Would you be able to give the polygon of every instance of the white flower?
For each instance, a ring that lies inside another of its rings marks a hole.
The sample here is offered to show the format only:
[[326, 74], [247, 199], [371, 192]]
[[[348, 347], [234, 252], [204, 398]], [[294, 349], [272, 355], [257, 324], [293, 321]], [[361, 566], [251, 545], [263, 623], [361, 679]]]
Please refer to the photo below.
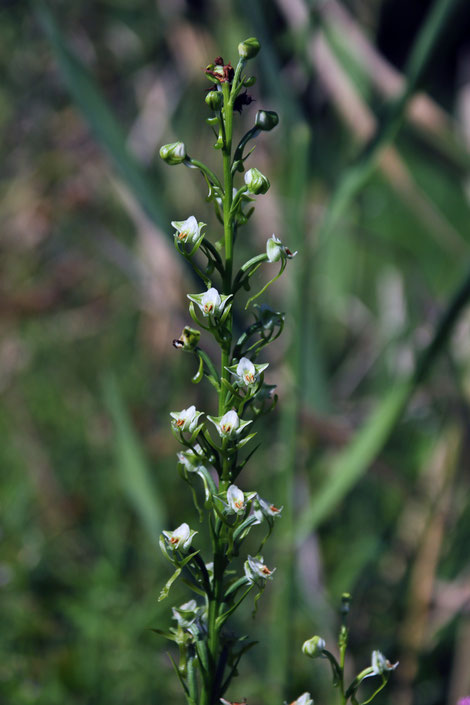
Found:
[[269, 365], [268, 363], [260, 364], [253, 364], [247, 357], [242, 357], [237, 364], [226, 368], [229, 372], [237, 378], [236, 383], [240, 386], [244, 386], [249, 387], [254, 385], [258, 380], [260, 375]]
[[205, 317], [211, 317], [220, 316], [223, 312], [228, 301], [232, 296], [232, 294], [228, 295], [221, 295], [213, 286], [208, 290], [201, 294], [187, 295], [190, 300], [197, 304]]
[[309, 692], [304, 692], [301, 696], [291, 703], [291, 705], [313, 705], [314, 702]]
[[221, 437], [226, 438], [233, 438], [239, 435], [244, 428], [253, 421], [241, 421], [238, 415], [234, 410], [230, 410], [221, 417], [214, 417], [208, 416], [208, 418], [216, 427]]
[[189, 627], [199, 615], [202, 612], [201, 607], [198, 606], [197, 601], [193, 599], [178, 607], [173, 607], [172, 610], [173, 617], [181, 627]]
[[242, 379], [247, 386], [253, 384], [254, 384], [257, 375], [255, 366], [248, 358], [242, 357], [238, 363], [236, 373], [240, 379]]
[[184, 550], [188, 549], [191, 545], [193, 538], [198, 532], [190, 529], [187, 523], [183, 523], [178, 528], [173, 531], [164, 531], [162, 532], [169, 546], [174, 550], [180, 548]]
[[381, 675], [385, 672], [391, 671], [396, 669], [399, 663], [392, 664], [379, 650], [374, 650], [372, 653], [371, 666], [373, 670], [373, 675]]
[[243, 513], [246, 508], [245, 497], [243, 492], [235, 485], [230, 485], [227, 491], [227, 501], [228, 505], [232, 511], [236, 514]]
[[324, 639], [319, 636], [314, 636], [310, 639], [305, 641], [302, 647], [302, 650], [304, 654], [313, 658], [317, 658], [323, 656], [322, 651], [326, 648], [326, 643]]
[[264, 581], [271, 579], [275, 569], [271, 570], [264, 564], [264, 559], [261, 557], [256, 557], [248, 556], [248, 558], [244, 565], [245, 574], [248, 580], [248, 582], [252, 584], [256, 582], [260, 579]]
[[199, 224], [195, 217], [196, 216], [190, 216], [184, 221], [172, 221], [171, 224], [176, 230], [175, 237], [178, 241], [185, 242], [189, 244], [194, 244], [200, 236], [201, 230], [206, 224], [201, 222]]
[[215, 314], [219, 312], [221, 308], [222, 302], [219, 292], [213, 287], [203, 294], [201, 301], [201, 309], [206, 316]]
[[266, 248], [266, 252], [268, 260], [271, 263], [277, 262], [281, 259], [291, 259], [297, 255], [297, 251], [293, 253], [286, 247], [284, 246], [279, 238], [273, 234], [272, 237], [267, 240]]
[[182, 451], [177, 453], [178, 462], [189, 472], [198, 472], [200, 468], [205, 468], [203, 453], [201, 446], [198, 444], [196, 444], [193, 450]]
[[172, 422], [173, 427], [181, 432], [188, 432], [192, 433], [197, 427], [199, 417], [201, 416], [203, 412], [198, 412], [193, 404], [192, 406], [179, 412], [171, 412]]
[[266, 501], [257, 494], [255, 505], [255, 509], [254, 514], [260, 524], [264, 517], [268, 519], [280, 516], [282, 511], [283, 507], [278, 508], [273, 504]]

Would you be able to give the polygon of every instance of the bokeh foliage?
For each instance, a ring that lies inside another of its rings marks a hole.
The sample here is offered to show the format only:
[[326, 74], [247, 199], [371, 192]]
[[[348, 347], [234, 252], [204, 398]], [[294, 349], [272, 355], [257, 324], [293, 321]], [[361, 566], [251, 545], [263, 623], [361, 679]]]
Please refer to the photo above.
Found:
[[[258, 107], [276, 110], [282, 118], [276, 132], [260, 142], [253, 159], [274, 185], [257, 210], [248, 242], [239, 242], [241, 256], [259, 250], [273, 231], [301, 255], [291, 264], [289, 277], [270, 291], [272, 306], [288, 312], [289, 342], [274, 347], [269, 361], [281, 383], [279, 411], [251, 468], [250, 485], [288, 510], [277, 528], [268, 563], [279, 567], [254, 625], [248, 610], [235, 628], [255, 636], [260, 643], [246, 659], [233, 697], [259, 703], [290, 701], [302, 690], [310, 690], [318, 702], [326, 702], [326, 669], [300, 655], [301, 641], [319, 631], [333, 647], [339, 597], [344, 589], [353, 593], [352, 651], [356, 665], [367, 664], [372, 647], [402, 662], [381, 702], [451, 704], [470, 689], [466, 660], [470, 601], [468, 477], [469, 325], [465, 285], [469, 264], [468, 8], [458, 2], [419, 83], [427, 95], [402, 114], [398, 132], [330, 227], [325, 227], [340, 184], [363, 163], [363, 146], [382, 126], [431, 3], [374, 2], [236, 1], [103, 0], [77, 3], [5, 3], [0, 11], [0, 63], [7, 80], [0, 87], [1, 176], [0, 305], [1, 550], [0, 563], [0, 697], [6, 704], [109, 704], [181, 702], [164, 642], [150, 631], [169, 622], [168, 609], [156, 599], [169, 570], [157, 553], [157, 532], [197, 518], [175, 469], [175, 444], [168, 429], [168, 411], [194, 403], [212, 413], [207, 389], [187, 385], [192, 363], [170, 346], [185, 322], [184, 292], [194, 288], [171, 247], [169, 220], [196, 214], [216, 237], [218, 226], [203, 203], [205, 184], [184, 168], [165, 170], [154, 156], [158, 145], [182, 137], [195, 156], [208, 153], [213, 137], [205, 122], [203, 67], [218, 54], [234, 61], [239, 38], [256, 34], [264, 45], [257, 64], [256, 102], [243, 113], [238, 124], [249, 127]], [[417, 386], [413, 375], [460, 288], [454, 325], [440, 338], [425, 379]]]

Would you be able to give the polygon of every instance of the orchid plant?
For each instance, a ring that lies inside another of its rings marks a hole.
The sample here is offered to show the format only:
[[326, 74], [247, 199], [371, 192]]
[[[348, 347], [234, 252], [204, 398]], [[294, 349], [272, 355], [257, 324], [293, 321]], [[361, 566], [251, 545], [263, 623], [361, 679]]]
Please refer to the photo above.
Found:
[[[169, 165], [184, 165], [202, 173], [208, 188], [208, 198], [223, 229], [223, 238], [213, 242], [205, 233], [206, 225], [193, 214], [181, 221], [173, 221], [175, 249], [189, 262], [204, 290], [188, 294], [189, 313], [197, 329], [187, 325], [173, 345], [195, 357], [197, 369], [192, 381], [199, 384], [204, 378], [214, 387], [217, 397], [217, 415], [210, 415], [192, 406], [170, 414], [172, 432], [182, 447], [177, 456], [180, 475], [190, 487], [201, 522], [205, 521], [211, 539], [212, 555], [206, 558], [197, 546], [197, 532], [186, 523], [161, 533], [160, 548], [175, 570], [161, 591], [160, 599], [166, 598], [174, 582], [180, 577], [196, 596], [171, 611], [176, 624], [166, 632], [155, 630], [178, 645], [180, 662], [173, 664], [188, 705], [231, 705], [224, 697], [237, 671], [241, 657], [255, 643], [236, 636], [226, 629], [227, 621], [252, 592], [255, 606], [276, 569], [266, 565], [261, 551], [283, 509], [253, 491], [245, 491], [238, 486], [240, 475], [258, 447], [252, 447], [258, 419], [271, 411], [276, 404], [275, 386], [266, 383], [263, 377], [269, 363], [257, 360], [265, 347], [277, 339], [284, 328], [284, 314], [253, 302], [284, 272], [289, 260], [296, 256], [275, 234], [267, 238], [265, 251], [254, 255], [235, 271], [234, 246], [239, 229], [247, 223], [253, 213], [255, 196], [265, 194], [270, 186], [269, 180], [256, 167], [244, 168], [253, 150], [245, 151], [248, 144], [261, 132], [270, 132], [279, 122], [274, 111], [258, 110], [254, 123], [234, 148], [233, 137], [233, 114], [252, 101], [246, 90], [255, 83], [255, 78], [244, 73], [248, 62], [256, 56], [260, 48], [258, 39], [250, 38], [238, 44], [239, 60], [235, 68], [218, 56], [204, 71], [212, 85], [204, 99], [213, 113], [207, 120], [216, 135], [215, 149], [222, 155], [222, 179], [205, 164], [190, 156], [183, 142], [168, 144], [160, 148], [160, 156]], [[243, 290], [250, 292], [255, 272], [263, 265], [270, 266], [280, 265], [265, 285], [250, 295], [244, 306], [254, 315], [254, 321], [242, 332], [236, 332], [233, 323], [233, 311]], [[263, 526], [254, 556], [245, 554], [242, 569], [235, 560], [244, 550], [244, 543], [253, 528]], [[201, 329], [215, 340], [220, 350], [220, 361], [216, 363], [201, 345]], [[322, 641], [315, 638], [303, 648], [310, 656], [325, 655], [333, 662]], [[305, 693], [293, 702], [297, 705], [311, 705], [310, 694]], [[375, 656], [376, 670], [382, 668], [381, 656]], [[241, 173], [244, 181], [238, 186], [234, 182]]]

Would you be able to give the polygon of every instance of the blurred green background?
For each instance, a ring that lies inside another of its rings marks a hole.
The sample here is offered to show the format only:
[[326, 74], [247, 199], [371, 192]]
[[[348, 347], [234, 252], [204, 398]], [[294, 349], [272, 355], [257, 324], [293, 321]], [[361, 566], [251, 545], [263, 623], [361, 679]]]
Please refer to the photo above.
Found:
[[[193, 214], [207, 223], [210, 237], [220, 237], [199, 175], [182, 167], [169, 169], [154, 156], [160, 144], [183, 138], [191, 154], [220, 169], [206, 117], [204, 67], [218, 55], [236, 63], [238, 40], [256, 34], [263, 48], [252, 69], [259, 79], [235, 128], [240, 135], [252, 125], [257, 108], [276, 110], [282, 119], [276, 131], [260, 137], [251, 162], [269, 176], [272, 185], [239, 241], [239, 261], [260, 251], [273, 231], [300, 253], [267, 297], [269, 305], [288, 313], [287, 333], [269, 350], [267, 383], [277, 384], [281, 403], [262, 433], [264, 442], [241, 483], [286, 508], [266, 549], [266, 562], [278, 568], [253, 624], [249, 606], [231, 626], [260, 642], [245, 658], [231, 696], [254, 705], [289, 702], [308, 689], [318, 704], [332, 704], [327, 663], [307, 660], [299, 651], [303, 640], [320, 632], [334, 651], [341, 592], [352, 591], [350, 671], [367, 666], [373, 647], [402, 662], [376, 703], [451, 705], [470, 691], [469, 435], [470, 403], [469, 219], [470, 111], [470, 10], [466, 2], [439, 1], [433, 17], [428, 0], [231, 0], [105, 0], [44, 3], [9, 0], [0, 8], [0, 127], [2, 162], [0, 181], [0, 469], [0, 703], [7, 705], [138, 705], [183, 702], [163, 640], [150, 630], [169, 626], [171, 605], [188, 598], [183, 584], [162, 604], [156, 598], [169, 573], [157, 547], [159, 530], [198, 521], [189, 492], [178, 476], [167, 413], [194, 404], [212, 414], [216, 407], [211, 388], [190, 385], [195, 363], [170, 345], [188, 321], [185, 294], [199, 288], [172, 248], [170, 222]], [[242, 328], [251, 318], [241, 311], [237, 323]]]

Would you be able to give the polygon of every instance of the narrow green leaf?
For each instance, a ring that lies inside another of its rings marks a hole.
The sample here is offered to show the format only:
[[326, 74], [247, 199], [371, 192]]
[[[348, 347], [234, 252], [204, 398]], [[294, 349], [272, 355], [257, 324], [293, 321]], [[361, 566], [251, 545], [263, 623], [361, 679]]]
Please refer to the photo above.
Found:
[[329, 468], [323, 485], [311, 500], [310, 504], [300, 517], [296, 527], [296, 538], [299, 543], [327, 517], [366, 471], [377, 456], [400, 418], [414, 390], [426, 377], [436, 358], [445, 346], [460, 315], [470, 300], [470, 270], [455, 292], [437, 326], [431, 342], [421, 355], [418, 361], [415, 372], [410, 378], [394, 385], [373, 413], [370, 419], [356, 435], [348, 446], [336, 456]]

